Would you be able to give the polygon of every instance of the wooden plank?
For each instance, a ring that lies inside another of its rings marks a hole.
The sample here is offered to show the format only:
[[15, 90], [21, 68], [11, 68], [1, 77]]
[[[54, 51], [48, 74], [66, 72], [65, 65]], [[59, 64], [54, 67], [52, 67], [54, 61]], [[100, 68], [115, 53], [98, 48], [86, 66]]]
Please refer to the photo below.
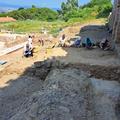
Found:
[[2, 56], [15, 51], [19, 49], [23, 48], [26, 43], [27, 42], [20, 44], [13, 47], [4, 49], [5, 50], [0, 51], [0, 56]]

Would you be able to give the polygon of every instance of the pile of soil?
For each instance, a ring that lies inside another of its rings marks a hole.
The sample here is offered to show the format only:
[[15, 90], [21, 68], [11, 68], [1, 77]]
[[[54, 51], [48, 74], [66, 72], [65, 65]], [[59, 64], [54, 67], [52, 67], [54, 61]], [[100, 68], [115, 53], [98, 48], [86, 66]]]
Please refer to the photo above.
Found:
[[102, 81], [97, 79], [91, 78], [90, 78], [89, 74], [86, 73], [76, 69], [53, 69], [48, 75], [44, 82], [44, 85], [43, 90], [38, 91], [33, 94], [28, 100], [26, 100], [18, 111], [10, 120], [62, 120], [88, 120], [86, 119], [93, 120], [118, 120], [120, 119], [118, 114], [116, 113], [119, 113], [119, 109], [115, 109], [118, 102], [120, 92], [120, 88], [119, 83], [118, 83], [114, 81]]

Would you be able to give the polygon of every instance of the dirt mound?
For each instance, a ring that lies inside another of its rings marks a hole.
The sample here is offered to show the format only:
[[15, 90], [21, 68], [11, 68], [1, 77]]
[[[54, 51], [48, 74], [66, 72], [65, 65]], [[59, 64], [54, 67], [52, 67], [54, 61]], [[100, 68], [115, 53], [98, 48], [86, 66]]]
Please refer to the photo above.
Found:
[[[42, 84], [44, 83], [38, 79], [34, 77], [30, 77], [26, 76], [19, 77], [18, 75], [14, 73], [14, 74], [6, 76], [3, 77], [5, 78], [1, 78], [2, 81], [2, 79], [6, 80], [5, 85], [0, 82], [0, 120], [10, 120], [10, 118], [18, 112], [23, 104], [33, 93], [42, 89]], [[9, 81], [7, 81], [7, 77], [9, 77]]]
[[43, 61], [39, 62], [39, 61], [34, 63], [34, 69], [33, 67], [28, 69], [25, 74], [33, 75], [40, 78], [40, 79], [45, 80], [46, 77], [52, 69], [58, 68], [59, 69], [67, 69], [65, 68], [78, 69], [90, 73], [90, 75], [98, 79], [107, 80], [105, 79], [112, 81], [110, 80], [114, 80], [120, 82], [120, 66], [102, 66], [96, 65], [82, 64], [78, 63], [80, 64], [71, 64], [66, 62], [62, 62], [58, 60], [57, 61], [54, 57], [54, 59], [50, 59]]
[[75, 69], [67, 69], [63, 70], [59, 69], [54, 69], [54, 70], [50, 72], [45, 81], [44, 85], [44, 89], [35, 93], [27, 100], [23, 104], [20, 111], [18, 111], [16, 115], [9, 120], [69, 120], [88, 120], [86, 119], [93, 120], [117, 120], [119, 119], [115, 109], [116, 105], [118, 102], [118, 100], [120, 92], [120, 87], [118, 83], [117, 82], [103, 81], [92, 78], [90, 78], [90, 75], [79, 70]]
[[17, 20], [11, 17], [0, 17], [0, 23], [7, 22], [16, 22]]
[[103, 39], [106, 38], [110, 38], [110, 36], [108, 32], [106, 27], [102, 25], [90, 25], [82, 27], [80, 31], [80, 36], [82, 37], [82, 41], [83, 40], [88, 37], [89, 37], [95, 42], [93, 43], [99, 42]]

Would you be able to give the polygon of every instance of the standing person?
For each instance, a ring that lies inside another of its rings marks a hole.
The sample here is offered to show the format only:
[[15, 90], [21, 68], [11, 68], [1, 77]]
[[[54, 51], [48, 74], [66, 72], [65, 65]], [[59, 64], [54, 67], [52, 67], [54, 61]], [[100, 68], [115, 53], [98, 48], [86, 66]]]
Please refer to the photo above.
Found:
[[44, 46], [44, 41], [41, 37], [39, 40], [40, 45]]
[[28, 41], [29, 46], [32, 46], [32, 43], [33, 41], [31, 36], [29, 36]]
[[60, 43], [62, 47], [65, 45], [65, 41], [66, 37], [64, 33], [60, 39]]

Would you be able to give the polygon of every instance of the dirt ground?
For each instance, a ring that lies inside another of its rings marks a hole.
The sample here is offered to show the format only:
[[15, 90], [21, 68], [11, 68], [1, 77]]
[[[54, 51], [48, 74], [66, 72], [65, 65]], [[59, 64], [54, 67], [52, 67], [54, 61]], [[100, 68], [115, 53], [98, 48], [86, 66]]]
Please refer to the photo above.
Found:
[[[34, 76], [30, 76], [27, 74], [25, 74], [27, 69], [34, 67], [34, 62], [39, 61], [43, 61], [49, 58], [54, 58], [62, 62], [69, 64], [68, 67], [72, 69], [73, 68], [81, 69], [90, 73], [92, 77], [99, 78], [105, 80], [119, 81], [120, 83], [120, 60], [116, 54], [112, 51], [104, 51], [97, 48], [90, 50], [88, 50], [84, 48], [63, 48], [57, 47], [55, 48], [48, 49], [44, 48], [42, 48], [36, 53], [38, 54], [34, 54], [34, 57], [28, 58], [24, 58], [23, 55], [23, 51], [22, 49], [6, 55], [0, 57], [0, 60], [4, 60], [8, 62], [8, 63], [2, 66], [0, 66], [0, 109], [2, 106], [2, 110], [0, 110], [0, 120], [9, 120], [9, 118], [15, 114], [22, 104], [23, 101], [36, 91], [40, 90], [42, 87], [42, 81]], [[65, 29], [65, 33], [69, 36], [73, 37], [77, 34], [79, 34], [81, 26], [74, 26]], [[62, 34], [64, 33], [59, 33]], [[5, 114], [8, 113], [7, 115]]]
[[[54, 57], [60, 61], [72, 64], [86, 64], [92, 66], [100, 66], [101, 70], [105, 68], [103, 67], [112, 67], [116, 68], [120, 66], [120, 61], [116, 54], [112, 51], [105, 51], [101, 50], [98, 48], [96, 48], [92, 50], [88, 50], [84, 48], [55, 48], [51, 49], [41, 48], [35, 56], [27, 59], [23, 57], [23, 50], [21, 49], [12, 53], [5, 55], [0, 57], [0, 60], [4, 60], [7, 61], [7, 64], [0, 66], [0, 70], [1, 70], [0, 74], [0, 78], [2, 78], [0, 81], [0, 87], [1, 85], [3, 86], [5, 80], [1, 77], [5, 76], [13, 74], [18, 74], [18, 76], [22, 74], [27, 68], [32, 66], [33, 65], [35, 61], [43, 61], [48, 58]], [[80, 32], [80, 28], [84, 28], [83, 26], [77, 26], [79, 25], [75, 26], [74, 26], [66, 28], [60, 34], [57, 39], [59, 39], [60, 35], [64, 33], [68, 36], [73, 37]], [[100, 32], [102, 37], [103, 35], [103, 31], [101, 34], [101, 30], [98, 26], [96, 32], [97, 30], [97, 33], [95, 33], [100, 35]], [[85, 31], [89, 32], [90, 27], [89, 24], [87, 29], [85, 24]], [[97, 25], [102, 25], [101, 24], [101, 22], [96, 22]], [[90, 36], [94, 36], [92, 30], [90, 30], [90, 31], [92, 35]], [[96, 28], [92, 27], [90, 28], [94, 30]], [[8, 78], [8, 82], [10, 78], [10, 75]], [[96, 37], [93, 39], [97, 40], [97, 38]], [[93, 27], [93, 23], [89, 23], [92, 25]], [[94, 68], [95, 70], [93, 71], [96, 71], [96, 68]], [[98, 74], [101, 73], [100, 70]], [[84, 35], [83, 32], [82, 35]], [[105, 29], [104, 31], [106, 32]], [[118, 72], [119, 74], [119, 69]], [[98, 35], [94, 35], [96, 36]], [[108, 72], [109, 74], [109, 71]]]

